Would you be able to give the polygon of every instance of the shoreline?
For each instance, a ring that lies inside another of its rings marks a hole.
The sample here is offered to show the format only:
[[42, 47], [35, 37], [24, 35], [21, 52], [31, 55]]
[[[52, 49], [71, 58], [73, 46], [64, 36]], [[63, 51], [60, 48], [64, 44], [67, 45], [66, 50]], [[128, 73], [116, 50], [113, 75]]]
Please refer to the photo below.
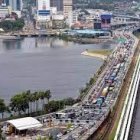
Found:
[[[104, 43], [108, 41], [112, 41], [112, 38], [76, 38], [68, 36], [70, 37], [66, 38], [67, 41], [70, 41], [81, 44], [95, 44]], [[63, 38], [61, 39], [65, 40], [65, 38]]]
[[83, 55], [93, 57], [99, 58], [103, 60], [104, 60], [108, 57], [107, 56], [96, 53], [91, 53], [87, 51], [85, 51], [81, 53]]
[[68, 36], [64, 37], [56, 34], [52, 34], [48, 35], [49, 34], [43, 34], [41, 35], [33, 33], [34, 34], [27, 33], [19, 34], [13, 33], [13, 34], [9, 32], [10, 33], [1, 33], [0, 35], [0, 39], [8, 39], [8, 38], [12, 39], [16, 39], [18, 36], [18, 38], [21, 37], [21, 38], [26, 37], [40, 37], [40, 36], [44, 37], [48, 37], [52, 36], [53, 37], [57, 37], [65, 41], [69, 41], [81, 44], [95, 44], [104, 43], [110, 41], [112, 41], [112, 37], [108, 37], [102, 38], [99, 37], [95, 38], [91, 38], [83, 37], [85, 38], [79, 37], [80, 38]]

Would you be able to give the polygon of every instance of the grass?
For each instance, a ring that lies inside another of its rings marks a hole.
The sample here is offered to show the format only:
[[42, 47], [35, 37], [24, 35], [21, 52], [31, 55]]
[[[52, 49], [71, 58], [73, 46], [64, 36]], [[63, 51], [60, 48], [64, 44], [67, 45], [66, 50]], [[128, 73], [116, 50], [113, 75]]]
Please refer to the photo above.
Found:
[[114, 126], [113, 129], [112, 133], [109, 135], [109, 140], [114, 140], [117, 128], [120, 120], [121, 114], [121, 113], [118, 114], [119, 116], [116, 121]]
[[102, 55], [107, 56], [111, 54], [112, 50], [104, 49], [100, 50], [89, 50], [86, 52], [91, 53]]

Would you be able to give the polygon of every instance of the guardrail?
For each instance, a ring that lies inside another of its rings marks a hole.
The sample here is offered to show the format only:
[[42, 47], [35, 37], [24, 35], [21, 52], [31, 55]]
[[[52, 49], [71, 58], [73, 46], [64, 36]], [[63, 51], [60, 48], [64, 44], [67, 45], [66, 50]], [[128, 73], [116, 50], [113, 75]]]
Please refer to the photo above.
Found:
[[[129, 133], [132, 117], [135, 104], [137, 93], [138, 88], [140, 80], [140, 54], [138, 58], [138, 59], [134, 72], [131, 82], [128, 92], [126, 99], [124, 103], [124, 105], [120, 119], [117, 130], [115, 137], [115, 139], [113, 140], [127, 140], [129, 135]], [[135, 37], [136, 41], [135, 45], [138, 45], [138, 41]]]

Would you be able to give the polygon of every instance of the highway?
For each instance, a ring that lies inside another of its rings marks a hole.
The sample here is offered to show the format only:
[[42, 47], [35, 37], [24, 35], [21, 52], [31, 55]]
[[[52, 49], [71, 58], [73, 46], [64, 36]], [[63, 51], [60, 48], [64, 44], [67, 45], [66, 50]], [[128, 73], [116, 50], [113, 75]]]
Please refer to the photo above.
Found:
[[[139, 86], [140, 74], [140, 57], [139, 55], [137, 61], [134, 71], [133, 76], [132, 76], [130, 85], [128, 91], [124, 104], [124, 105], [121, 115], [118, 126], [115, 137], [115, 140], [127, 140], [129, 135], [130, 127], [132, 119], [134, 108], [136, 100], [138, 87]], [[136, 47], [134, 47], [135, 49], [138, 44], [139, 40], [133, 35], [132, 35], [135, 40], [134, 46]], [[132, 26], [131, 28], [128, 29], [132, 32], [133, 30]]]
[[[119, 43], [113, 53], [108, 57], [106, 67], [98, 79], [96, 83], [91, 89], [86, 97], [83, 101], [81, 105], [69, 108], [62, 111], [56, 113], [57, 118], [56, 116], [54, 119], [57, 124], [60, 122], [64, 125], [69, 122], [73, 125], [73, 129], [71, 129], [66, 135], [62, 135], [58, 138], [64, 140], [80, 140], [78, 139], [84, 140], [88, 139], [88, 137], [96, 131], [103, 122], [108, 115], [111, 110], [114, 106], [119, 95], [119, 92], [121, 88], [127, 72], [129, 68], [135, 50], [136, 44], [135, 39], [131, 34], [131, 32], [126, 32], [122, 31], [120, 32], [115, 32], [116, 36], [118, 39], [123, 38], [124, 41]], [[69, 116], [71, 113], [72, 117]]]

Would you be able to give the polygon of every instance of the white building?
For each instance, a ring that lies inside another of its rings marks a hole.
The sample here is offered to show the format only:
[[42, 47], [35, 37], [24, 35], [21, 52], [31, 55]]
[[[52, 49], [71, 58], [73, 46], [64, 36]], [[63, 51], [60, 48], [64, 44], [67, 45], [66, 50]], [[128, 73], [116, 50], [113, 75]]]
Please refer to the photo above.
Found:
[[50, 8], [50, 0], [37, 0], [37, 20], [41, 20], [45, 21], [46, 20], [50, 20], [50, 13], [51, 15]]
[[11, 14], [11, 9], [8, 7], [0, 7], [0, 18], [4, 18], [8, 15]]
[[56, 15], [57, 13], [57, 7], [50, 7], [50, 11], [51, 15]]
[[37, 7], [37, 11], [35, 19], [36, 19], [36, 28], [39, 29], [44, 28], [42, 29], [49, 28], [50, 24], [51, 15], [50, 0], [38, 0], [36, 1], [37, 3], [36, 2]]
[[71, 27], [73, 23], [73, 12], [69, 12], [68, 14], [68, 18], [67, 16], [66, 20], [67, 26], [68, 24], [70, 28]]
[[64, 15], [62, 14], [55, 14], [57, 15], [52, 15], [52, 28], [55, 29], [63, 29], [65, 25]]
[[121, 23], [125, 23], [131, 21], [131, 18], [124, 16], [117, 15], [119, 16], [114, 16], [112, 19], [111, 23], [114, 24]]
[[64, 15], [66, 18], [72, 13], [73, 9], [73, 0], [63, 0], [63, 9]]
[[73, 11], [73, 23], [76, 23], [78, 20], [79, 12], [77, 11]]
[[52, 15], [52, 20], [64, 20], [64, 15], [56, 14], [57, 15]]

